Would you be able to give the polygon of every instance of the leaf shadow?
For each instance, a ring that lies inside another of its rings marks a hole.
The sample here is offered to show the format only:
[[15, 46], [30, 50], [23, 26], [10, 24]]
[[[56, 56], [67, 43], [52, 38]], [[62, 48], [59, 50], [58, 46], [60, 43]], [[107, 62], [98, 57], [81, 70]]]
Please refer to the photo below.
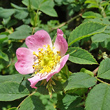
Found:
[[34, 89], [30, 87], [30, 82], [28, 80], [24, 80], [24, 78], [23, 78], [19, 85], [19, 92], [23, 92], [27, 87], [28, 91], [30, 91], [30, 92], [34, 91]]
[[19, 92], [23, 92], [25, 89], [25, 88], [20, 82], [19, 87], [19, 89], [18, 87]]
[[32, 107], [34, 107], [33, 110], [45, 110], [45, 107], [42, 102], [40, 98], [38, 97], [40, 96], [32, 95], [31, 98], [32, 102], [34, 106]]

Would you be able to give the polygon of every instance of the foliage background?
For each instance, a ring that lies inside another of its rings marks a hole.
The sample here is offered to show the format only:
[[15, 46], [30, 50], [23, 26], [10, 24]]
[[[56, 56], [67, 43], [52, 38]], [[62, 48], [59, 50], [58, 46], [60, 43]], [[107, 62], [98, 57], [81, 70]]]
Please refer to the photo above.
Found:
[[[21, 110], [68, 110], [110, 110], [110, 91], [109, 93], [110, 85], [110, 54], [110, 1], [108, 0], [16, 0], [0, 0], [0, 110], [18, 110], [18, 108]], [[58, 75], [53, 78], [53, 82], [57, 85], [50, 85], [50, 87], [53, 87], [55, 91], [50, 99], [48, 91], [45, 86], [38, 84], [37, 92], [28, 85], [30, 85], [27, 79], [31, 75], [20, 75], [15, 69], [14, 65], [17, 60], [16, 57], [16, 49], [20, 47], [26, 47], [25, 42], [25, 38], [30, 35], [34, 34], [38, 30], [43, 29], [47, 31], [50, 35], [54, 42], [56, 35], [56, 31], [59, 27], [65, 33], [64, 37], [66, 38], [69, 47], [67, 53], [70, 54], [69, 60], [65, 66]]]

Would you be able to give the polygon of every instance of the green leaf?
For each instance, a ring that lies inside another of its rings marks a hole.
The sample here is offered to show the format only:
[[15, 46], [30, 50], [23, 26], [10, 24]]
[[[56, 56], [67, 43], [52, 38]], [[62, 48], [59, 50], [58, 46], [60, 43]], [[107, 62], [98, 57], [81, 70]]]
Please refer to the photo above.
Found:
[[38, 9], [40, 5], [43, 1], [44, 0], [36, 0], [38, 1], [34, 0], [22, 0], [22, 3], [30, 8], [31, 5], [31, 8]]
[[98, 43], [92, 43], [91, 46], [92, 47], [88, 50], [91, 51], [95, 49], [98, 48]]
[[6, 24], [7, 28], [8, 28], [16, 24], [17, 24], [18, 21], [14, 19], [12, 19]]
[[59, 6], [61, 6], [63, 1], [61, 0], [55, 0], [55, 3]]
[[107, 58], [103, 60], [100, 64], [98, 71], [98, 77], [105, 79], [110, 79], [110, 58]]
[[57, 103], [59, 109], [60, 107], [60, 110], [85, 110], [83, 108], [79, 106], [80, 102], [81, 102], [81, 98], [79, 96], [66, 94], [64, 97], [64, 95], [60, 96], [62, 95], [58, 95], [58, 100]]
[[19, 110], [56, 110], [55, 107], [55, 105], [57, 101], [57, 94], [54, 93], [50, 99], [50, 96], [48, 95], [44, 95], [40, 94], [37, 90], [36, 94], [35, 92], [31, 93], [33, 94], [31, 95], [25, 99], [21, 105], [20, 106]]
[[55, 106], [57, 102], [57, 94], [55, 93], [53, 93], [51, 99], [49, 93], [48, 95], [44, 95], [37, 92], [35, 93], [37, 94], [33, 94], [40, 97], [38, 98], [40, 98], [42, 102], [45, 107], [45, 110], [57, 110]]
[[11, 16], [11, 15], [15, 13], [15, 10], [13, 9], [3, 9], [1, 6], [0, 9], [0, 17], [3, 18], [7, 18]]
[[[109, 34], [110, 36], [110, 27], [109, 24], [103, 33]], [[108, 22], [107, 21], [107, 23], [108, 23]], [[110, 23], [110, 22], [109, 21], [109, 23]]]
[[63, 85], [60, 81], [52, 80], [54, 81], [56, 85], [53, 85], [53, 88], [55, 91], [57, 93], [61, 91], [63, 91]]
[[3, 18], [3, 19], [2, 23], [5, 27], [11, 19], [11, 17], [7, 17], [9, 18]]
[[109, 5], [109, 1], [103, 1], [102, 3], [101, 1], [101, 5], [102, 7], [107, 6]]
[[109, 18], [105, 17], [107, 18], [98, 18], [90, 19], [86, 19], [85, 22], [95, 22], [96, 24], [96, 22], [100, 24], [100, 23], [106, 25], [107, 26], [105, 30], [104, 31], [108, 28], [110, 29], [109, 26], [110, 25]]
[[99, 8], [98, 1], [99, 0], [86, 0], [85, 3], [91, 3], [86, 7], [89, 8]]
[[15, 12], [14, 17], [20, 20], [21, 20], [27, 17], [28, 16], [28, 12], [23, 10], [17, 10], [16, 8], [16, 14]]
[[78, 47], [71, 47], [69, 48], [67, 53], [69, 54], [69, 60], [72, 62], [80, 64], [97, 64], [97, 62], [89, 52], [85, 50]]
[[28, 89], [24, 87], [24, 86], [17, 83], [18, 82], [12, 82], [8, 81], [6, 82], [0, 83], [0, 101], [13, 101], [13, 100], [21, 98], [26, 96], [30, 94], [29, 93]]
[[90, 4], [86, 7], [89, 8], [99, 8], [98, 4], [96, 4], [92, 3], [94, 4]]
[[12, 81], [13, 83], [13, 81], [19, 83], [21, 83], [23, 79], [23, 75], [19, 74], [15, 74], [13, 75], [0, 75], [0, 83], [3, 83], [8, 81]]
[[[54, 4], [52, 7], [52, 3], [53, 4], [51, 0], [45, 2], [41, 5], [40, 9], [41, 11], [50, 16], [57, 17], [57, 14], [54, 8], [53, 9]], [[51, 5], [48, 5], [49, 4]]]
[[82, 99], [78, 96], [74, 96], [66, 94], [66, 95], [63, 99], [63, 103], [66, 110], [73, 110], [73, 109], [77, 110], [77, 107], [76, 107], [79, 103], [81, 100]]
[[89, 12], [85, 12], [82, 16], [84, 18], [101, 18], [102, 16], [98, 13], [93, 12], [91, 11], [87, 11]]
[[4, 28], [3, 25], [0, 25], [0, 29]]
[[9, 61], [8, 57], [9, 56], [0, 50], [0, 59], [2, 59], [6, 61]]
[[84, 93], [85, 95], [88, 91], [88, 88], [75, 88], [77, 89], [72, 89], [67, 91], [66, 93], [70, 94], [74, 94], [80, 96], [84, 96]]
[[23, 7], [21, 7], [12, 3], [11, 2], [11, 6], [17, 9], [22, 10], [27, 10], [27, 8]]
[[86, 0], [85, 3], [92, 3], [97, 4], [97, 0]]
[[31, 8], [38, 9], [44, 13], [48, 15], [53, 17], [57, 17], [57, 14], [54, 8], [52, 7], [54, 7], [54, 3], [53, 0], [36, 0], [38, 1], [34, 0], [30, 0], [30, 4], [29, 5], [29, 0], [24, 0], [22, 1], [24, 5], [25, 4], [26, 6], [30, 6], [31, 4]]
[[91, 76], [86, 73], [80, 72], [76, 73], [73, 73], [69, 78], [65, 84], [65, 91], [77, 88], [87, 88], [91, 87], [95, 85], [97, 81], [96, 78]]
[[26, 25], [22, 25], [18, 27], [15, 29], [18, 31], [20, 31], [22, 30], [32, 32], [32, 30], [30, 26]]
[[110, 35], [108, 34], [102, 33], [98, 33], [100, 34], [96, 34], [91, 37], [93, 43], [98, 42], [102, 42], [108, 39], [110, 39]]
[[95, 34], [100, 33], [104, 31], [106, 27], [106, 25], [98, 23], [92, 22], [86, 22], [80, 25], [72, 31], [70, 35], [68, 40], [68, 44], [69, 46], [78, 41], [86, 37], [88, 37]]
[[35, 92], [34, 94], [26, 98], [20, 106], [19, 110], [45, 110], [45, 108], [42, 102], [39, 97], [40, 96], [36, 96]]
[[0, 43], [1, 43], [6, 40], [8, 39], [7, 35], [0, 35]]
[[55, 9], [50, 6], [43, 6], [43, 8], [42, 6], [40, 10], [46, 14], [53, 17], [57, 17], [58, 16], [55, 10]]
[[89, 92], [88, 96], [86, 100], [85, 106], [86, 110], [110, 110], [110, 85], [105, 84], [101, 83], [97, 85], [90, 91], [90, 94]]
[[8, 36], [10, 40], [11, 39], [24, 39], [30, 35], [32, 31], [31, 27], [27, 25], [23, 25], [21, 26], [15, 29], [17, 30]]

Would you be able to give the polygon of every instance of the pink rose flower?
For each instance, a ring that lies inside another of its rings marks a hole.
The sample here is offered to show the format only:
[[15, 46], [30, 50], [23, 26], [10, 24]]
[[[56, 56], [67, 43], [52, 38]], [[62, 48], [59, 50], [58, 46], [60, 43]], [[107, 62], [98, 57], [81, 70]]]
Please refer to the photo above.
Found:
[[17, 49], [16, 53], [18, 61], [15, 63], [15, 67], [17, 71], [21, 74], [28, 74], [33, 73], [32, 77], [28, 79], [30, 81], [31, 85], [30, 85], [31, 87], [36, 89], [35, 85], [40, 81], [44, 79], [46, 79], [48, 81], [54, 74], [59, 72], [63, 67], [67, 61], [69, 57], [69, 55], [65, 55], [66, 52], [68, 48], [68, 45], [66, 41], [63, 37], [63, 33], [62, 30], [58, 29], [57, 32], [57, 36], [54, 45], [52, 45], [52, 43], [51, 39], [49, 35], [46, 31], [42, 30], [37, 31], [34, 35], [28, 36], [25, 41], [28, 48], [26, 48], [22, 47]]

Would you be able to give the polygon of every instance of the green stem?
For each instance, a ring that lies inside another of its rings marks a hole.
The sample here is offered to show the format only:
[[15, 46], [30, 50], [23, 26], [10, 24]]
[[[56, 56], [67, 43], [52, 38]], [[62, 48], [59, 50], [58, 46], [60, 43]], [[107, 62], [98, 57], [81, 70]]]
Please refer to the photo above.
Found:
[[99, 8], [101, 11], [102, 16], [105, 18], [106, 16], [104, 9], [102, 6], [99, 6]]
[[109, 83], [105, 82], [97, 77], [95, 77], [98, 81], [105, 84], [110, 85]]
[[100, 67], [97, 67], [93, 72], [94, 76], [96, 76], [97, 71], [98, 73], [98, 68]]
[[32, 27], [32, 36], [34, 34], [35, 28], [36, 27]]
[[78, 14], [78, 15], [65, 22], [56, 27], [52, 28], [50, 32], [56, 29], [60, 28], [65, 25], [70, 23], [71, 22], [75, 19], [79, 17], [80, 16], [82, 15], [80, 14]]
[[26, 97], [18, 106], [17, 108], [18, 110], [21, 105], [25, 100], [27, 98], [31, 96], [35, 93], [37, 92], [35, 91], [33, 92]]
[[105, 82], [97, 77], [96, 74], [98, 70], [99, 67], [97, 67], [93, 72], [94, 75], [97, 80], [98, 81], [105, 84], [110, 85], [109, 83]]
[[28, 0], [29, 5], [28, 6], [29, 13], [31, 13], [31, 4], [30, 0]]

